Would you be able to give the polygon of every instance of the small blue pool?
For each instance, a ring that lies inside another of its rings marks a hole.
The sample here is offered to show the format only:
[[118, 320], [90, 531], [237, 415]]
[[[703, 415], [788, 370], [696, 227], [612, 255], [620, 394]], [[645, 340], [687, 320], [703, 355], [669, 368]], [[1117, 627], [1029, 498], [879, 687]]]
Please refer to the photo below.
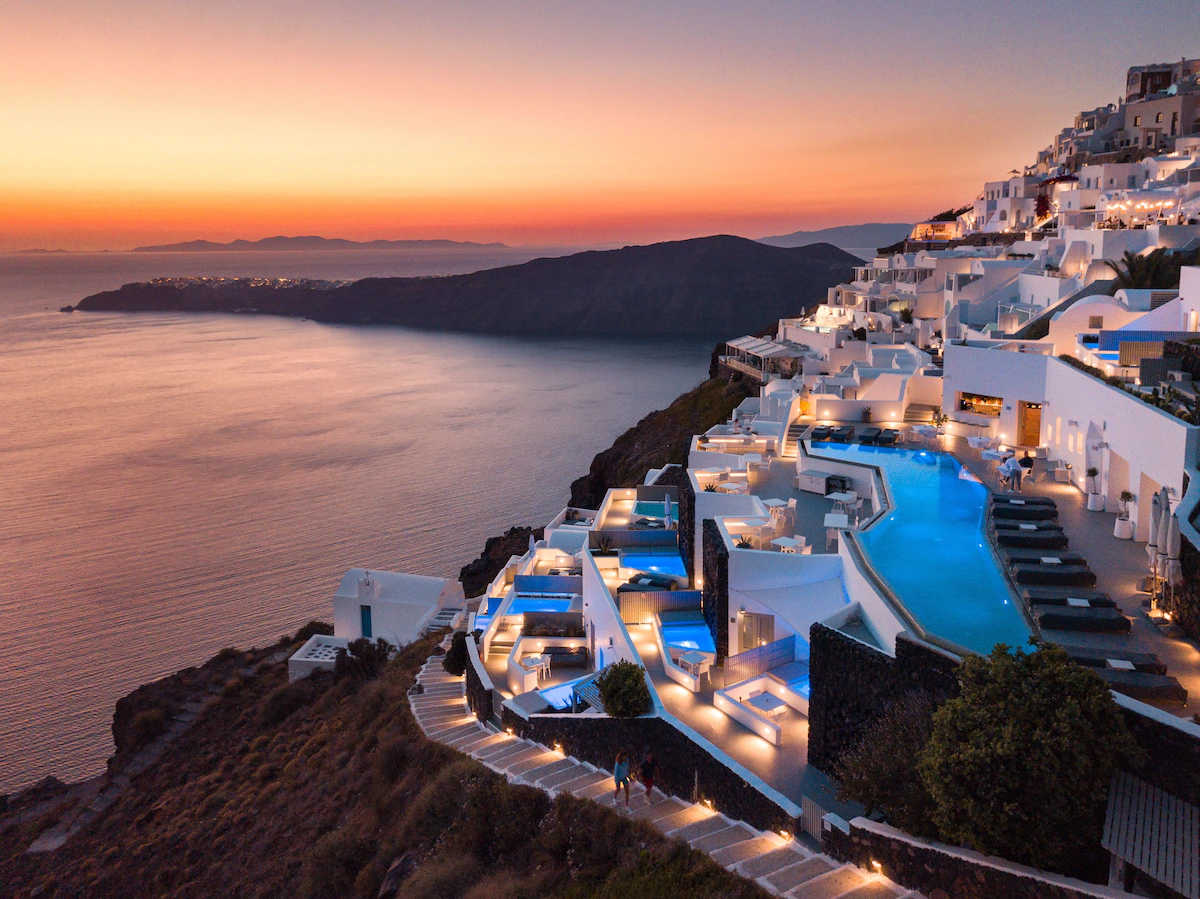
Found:
[[574, 686], [591, 675], [586, 676], [557, 685], [539, 690], [540, 695], [553, 707], [560, 710], [571, 709], [573, 690]]
[[984, 655], [1001, 642], [1012, 648], [1025, 648], [1031, 633], [1007, 581], [992, 552], [984, 529], [989, 490], [976, 480], [960, 477], [961, 464], [950, 454], [868, 446], [827, 444], [812, 455], [815, 460], [824, 457], [878, 466], [885, 473], [895, 507], [857, 538], [872, 566], [912, 616], [930, 633]]
[[516, 596], [512, 601], [507, 610], [506, 614], [523, 614], [527, 612], [566, 612], [570, 610], [573, 599], [568, 597], [559, 598], [545, 597], [528, 597]]
[[625, 549], [619, 551], [619, 563], [621, 567], [641, 572], [662, 574], [682, 577], [686, 577], [687, 573], [682, 560], [677, 550], [673, 549], [667, 550]]
[[[665, 510], [665, 503], [662, 501], [648, 501], [644, 500], [635, 502], [633, 513], [637, 516], [662, 518]], [[678, 518], [678, 503], [672, 503], [672, 517]]]
[[715, 653], [715, 646], [712, 635], [707, 625], [702, 621], [661, 622], [661, 631], [664, 644], [669, 647], [686, 650], [698, 650], [702, 652]]

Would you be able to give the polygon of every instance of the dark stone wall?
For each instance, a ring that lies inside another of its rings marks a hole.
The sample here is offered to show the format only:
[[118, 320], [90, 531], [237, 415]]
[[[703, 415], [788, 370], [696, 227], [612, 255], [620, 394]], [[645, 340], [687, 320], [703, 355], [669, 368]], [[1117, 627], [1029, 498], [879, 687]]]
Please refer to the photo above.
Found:
[[917, 891], [932, 899], [1048, 899], [1094, 899], [1099, 894], [1081, 882], [1078, 889], [1050, 883], [1015, 872], [998, 870], [988, 865], [951, 855], [933, 846], [876, 833], [851, 825], [849, 835], [836, 827], [823, 829], [822, 848], [825, 853], [839, 860], [857, 865], [869, 871], [877, 871], [906, 888]]
[[1200, 551], [1185, 536], [1181, 541], [1180, 561], [1183, 575], [1183, 585], [1175, 589], [1172, 605], [1173, 620], [1191, 639], [1200, 640]]
[[702, 526], [702, 558], [703, 572], [702, 609], [705, 619], [714, 638], [718, 664], [727, 656], [729, 624], [728, 579], [729, 554], [714, 519], [704, 519]]
[[808, 760], [814, 767], [829, 773], [843, 753], [860, 740], [864, 727], [894, 701], [915, 690], [924, 690], [936, 705], [956, 694], [958, 686], [955, 672], [958, 662], [951, 657], [901, 636], [897, 639], [896, 658], [818, 623], [809, 630], [811, 683]]
[[695, 531], [695, 493], [685, 472], [683, 482], [679, 487], [679, 515], [678, 532], [680, 552], [689, 578], [689, 586], [694, 588], [696, 581], [696, 573], [694, 569]]
[[[465, 673], [465, 693], [469, 707], [479, 721], [486, 722], [491, 718], [493, 707], [493, 690], [484, 687], [481, 679], [473, 664], [469, 660]], [[474, 642], [474, 637], [469, 635], [467, 639]]]
[[648, 750], [653, 751], [658, 767], [656, 783], [664, 792], [691, 801], [709, 800], [718, 811], [762, 830], [784, 830], [798, 833], [799, 823], [781, 807], [742, 779], [740, 775], [715, 758], [666, 720], [655, 716], [627, 719], [567, 716], [534, 716], [528, 721], [505, 708], [502, 725], [520, 736], [548, 746], [558, 743], [566, 754], [611, 772], [617, 750], [623, 749], [628, 753], [635, 771]]
[[1193, 804], [1200, 805], [1200, 741], [1175, 728], [1129, 710], [1122, 709], [1127, 726], [1146, 756], [1145, 763], [1135, 773], [1144, 780], [1175, 796]]

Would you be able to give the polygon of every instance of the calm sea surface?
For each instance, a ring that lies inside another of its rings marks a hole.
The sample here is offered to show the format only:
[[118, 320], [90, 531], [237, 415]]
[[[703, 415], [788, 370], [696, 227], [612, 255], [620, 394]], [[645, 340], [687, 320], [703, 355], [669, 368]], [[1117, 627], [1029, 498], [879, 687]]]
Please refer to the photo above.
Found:
[[430, 252], [131, 254], [0, 256], [0, 794], [52, 773], [66, 781], [98, 773], [111, 750], [110, 724], [114, 700], [144, 682], [204, 661], [223, 646], [263, 644], [317, 616], [330, 617], [332, 593], [345, 570], [356, 565], [450, 577], [509, 524], [543, 524], [565, 504], [570, 483], [623, 430], [705, 377], [710, 346], [526, 340], [423, 333], [394, 328], [343, 327], [267, 317], [59, 314], [58, 307], [129, 281], [167, 275], [237, 275], [344, 278], [372, 275], [447, 274], [525, 260], [529, 252]]

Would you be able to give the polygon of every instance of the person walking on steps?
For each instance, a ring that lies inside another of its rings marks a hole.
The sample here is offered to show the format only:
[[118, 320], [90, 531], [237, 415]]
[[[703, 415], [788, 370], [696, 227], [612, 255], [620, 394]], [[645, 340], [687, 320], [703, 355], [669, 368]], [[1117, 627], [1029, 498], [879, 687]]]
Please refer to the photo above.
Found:
[[657, 766], [653, 752], [647, 752], [640, 769], [640, 776], [648, 800], [653, 789]]
[[630, 781], [631, 779], [630, 764], [624, 750], [619, 750], [614, 763], [613, 775], [615, 784], [613, 800], [615, 806], [622, 787], [624, 788], [626, 809], [629, 808]]

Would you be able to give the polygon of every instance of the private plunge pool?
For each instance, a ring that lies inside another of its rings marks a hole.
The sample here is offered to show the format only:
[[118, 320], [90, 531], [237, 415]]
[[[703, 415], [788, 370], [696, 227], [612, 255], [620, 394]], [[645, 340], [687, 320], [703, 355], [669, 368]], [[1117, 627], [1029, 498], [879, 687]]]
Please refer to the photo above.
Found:
[[684, 651], [695, 650], [715, 655], [715, 644], [711, 633], [700, 612], [658, 612], [663, 643], [667, 647]]
[[[665, 513], [666, 505], [665, 501], [642, 500], [635, 503], [633, 512], [635, 516], [659, 518], [663, 518]], [[672, 503], [672, 517], [677, 519], [678, 515], [678, 503]]]
[[829, 444], [811, 456], [877, 466], [884, 472], [895, 507], [856, 537], [871, 566], [925, 631], [972, 651], [987, 655], [998, 642], [1013, 648], [1025, 648], [1031, 633], [1010, 586], [991, 550], [985, 526], [989, 490], [975, 479], [960, 477], [962, 465], [951, 455], [931, 451]]
[[623, 569], [628, 569], [639, 572], [661, 574], [682, 577], [688, 576], [683, 561], [677, 549], [673, 548], [653, 549], [637, 548], [619, 550], [619, 566]]

